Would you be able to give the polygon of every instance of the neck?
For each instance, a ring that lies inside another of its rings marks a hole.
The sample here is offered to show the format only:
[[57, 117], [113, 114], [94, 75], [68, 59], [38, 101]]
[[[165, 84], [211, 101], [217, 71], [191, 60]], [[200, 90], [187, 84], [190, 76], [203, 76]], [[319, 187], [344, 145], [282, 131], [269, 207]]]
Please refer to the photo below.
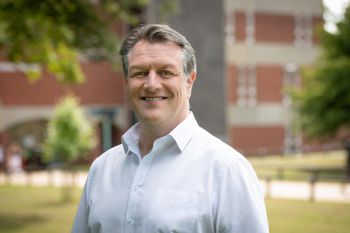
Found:
[[158, 138], [163, 136], [161, 135], [159, 135], [155, 132], [151, 132], [154, 130], [149, 130], [145, 127], [141, 125], [141, 129], [140, 136], [139, 145], [142, 158], [152, 150], [154, 141]]
[[[172, 124], [166, 123], [165, 125], [159, 124], [149, 124], [140, 122], [140, 136], [139, 145], [142, 158], [143, 157], [151, 151], [153, 147], [153, 144], [155, 140], [164, 136], [170, 133], [173, 129], [177, 127], [177, 125], [181, 123], [184, 119], [183, 119], [179, 122], [174, 123], [176, 124]], [[185, 116], [187, 117], [189, 113]]]
[[152, 150], [154, 141], [157, 139], [162, 137], [170, 133], [172, 129], [167, 129], [162, 127], [145, 125], [140, 123], [140, 139], [139, 144], [140, 150], [142, 157], [149, 153]]

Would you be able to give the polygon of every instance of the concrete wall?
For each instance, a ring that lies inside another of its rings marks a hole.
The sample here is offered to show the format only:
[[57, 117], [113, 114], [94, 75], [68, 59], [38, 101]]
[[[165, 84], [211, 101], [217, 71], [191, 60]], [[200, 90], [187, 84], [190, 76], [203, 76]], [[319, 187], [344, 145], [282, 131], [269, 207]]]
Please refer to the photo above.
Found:
[[[194, 87], [191, 99], [191, 107], [200, 125], [209, 131], [222, 139], [226, 140], [226, 125], [225, 112], [226, 104], [224, 63], [224, 19], [223, 2], [220, 0], [177, 0], [178, 6], [177, 12], [173, 14], [167, 19], [167, 23], [172, 27], [185, 35], [194, 48], [196, 53], [197, 63], [197, 80]], [[161, 19], [155, 10], [160, 1], [153, 0], [149, 10], [148, 21], [152, 23], [160, 23]]]

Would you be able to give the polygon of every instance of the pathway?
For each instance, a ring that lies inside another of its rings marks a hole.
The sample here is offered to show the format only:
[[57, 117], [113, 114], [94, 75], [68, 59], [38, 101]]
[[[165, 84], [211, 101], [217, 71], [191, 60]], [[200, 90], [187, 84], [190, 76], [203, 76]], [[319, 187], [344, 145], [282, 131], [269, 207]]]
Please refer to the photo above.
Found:
[[[316, 182], [314, 186], [307, 182], [287, 181], [283, 181], [275, 180], [268, 182], [262, 180], [261, 182], [266, 198], [276, 198], [295, 199], [334, 202], [343, 202], [350, 203], [350, 183], [334, 183]], [[53, 186], [58, 187], [64, 185], [73, 184], [79, 187], [83, 187], [86, 179], [87, 173], [85, 172], [76, 172], [74, 176], [63, 172], [59, 170], [54, 170], [50, 171], [41, 171], [29, 173], [23, 173], [7, 176], [3, 173], [0, 173], [0, 184], [36, 186]]]

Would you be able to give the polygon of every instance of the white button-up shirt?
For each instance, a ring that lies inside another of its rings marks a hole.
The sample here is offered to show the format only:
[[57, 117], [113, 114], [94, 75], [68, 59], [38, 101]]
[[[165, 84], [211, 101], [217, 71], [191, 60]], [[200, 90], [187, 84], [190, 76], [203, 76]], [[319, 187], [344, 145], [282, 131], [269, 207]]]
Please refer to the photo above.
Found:
[[259, 182], [255, 173], [248, 161], [240, 154], [232, 148], [210, 134], [198, 125], [192, 113], [169, 134], [156, 140], [150, 153], [142, 158], [140, 153], [138, 128], [137, 124], [128, 130], [122, 137], [122, 144], [107, 151], [94, 161], [90, 169], [72, 230], [73, 233], [153, 233], [157, 232], [170, 233], [222, 233], [227, 232], [234, 233], [265, 233], [269, 232], [264, 201]]

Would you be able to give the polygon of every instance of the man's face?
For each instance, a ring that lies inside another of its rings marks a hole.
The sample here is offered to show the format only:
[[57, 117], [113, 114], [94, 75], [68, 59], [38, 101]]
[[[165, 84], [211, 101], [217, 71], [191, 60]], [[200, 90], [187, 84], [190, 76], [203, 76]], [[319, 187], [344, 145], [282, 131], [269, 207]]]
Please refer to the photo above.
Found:
[[140, 123], [171, 129], [185, 119], [189, 111], [188, 103], [190, 96], [193, 83], [196, 77], [196, 73], [194, 72], [186, 77], [183, 71], [183, 56], [181, 48], [173, 42], [151, 43], [144, 41], [139, 41], [132, 49], [129, 53], [128, 58], [128, 77], [126, 77], [127, 94], [131, 105]]

